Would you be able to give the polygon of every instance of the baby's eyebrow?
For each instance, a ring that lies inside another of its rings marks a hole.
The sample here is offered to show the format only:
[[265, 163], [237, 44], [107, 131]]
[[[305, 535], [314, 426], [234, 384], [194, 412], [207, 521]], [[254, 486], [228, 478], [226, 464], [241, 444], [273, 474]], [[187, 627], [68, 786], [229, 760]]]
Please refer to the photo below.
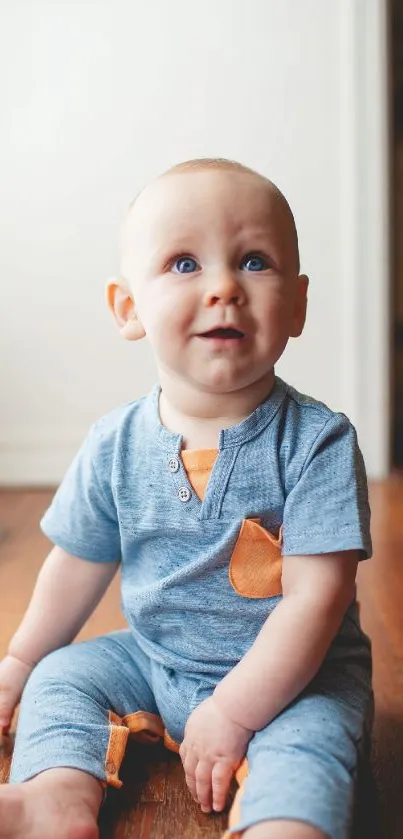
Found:
[[151, 257], [152, 261], [160, 261], [178, 253], [186, 253], [195, 249], [196, 245], [195, 240], [188, 237], [181, 237], [177, 239], [171, 239], [163, 244], [162, 244], [151, 251]]

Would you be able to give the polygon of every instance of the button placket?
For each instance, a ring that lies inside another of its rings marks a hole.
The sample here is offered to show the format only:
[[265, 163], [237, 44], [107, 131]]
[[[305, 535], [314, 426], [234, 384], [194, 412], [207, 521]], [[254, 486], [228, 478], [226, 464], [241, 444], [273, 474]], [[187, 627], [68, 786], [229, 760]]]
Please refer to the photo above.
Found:
[[167, 460], [168, 469], [172, 476], [176, 492], [176, 497], [181, 503], [186, 504], [194, 499], [192, 489], [185, 482], [187, 475], [182, 473], [184, 471], [181, 467], [181, 463], [179, 455], [173, 453]]
[[240, 446], [224, 448], [219, 450], [219, 455], [213, 467], [212, 474], [213, 481], [209, 484], [208, 489], [202, 503], [200, 514], [200, 519], [219, 519], [220, 517], [223, 500], [226, 492], [228, 481], [240, 449]]

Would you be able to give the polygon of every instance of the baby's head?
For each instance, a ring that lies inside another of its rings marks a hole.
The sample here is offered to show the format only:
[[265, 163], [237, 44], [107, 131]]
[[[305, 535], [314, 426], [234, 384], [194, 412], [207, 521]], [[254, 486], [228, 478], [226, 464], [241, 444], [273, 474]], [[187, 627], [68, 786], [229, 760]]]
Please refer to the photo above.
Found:
[[232, 161], [203, 159], [179, 164], [148, 185], [131, 204], [124, 224], [121, 245], [121, 278], [109, 281], [107, 289], [108, 302], [123, 336], [129, 340], [137, 340], [147, 335], [154, 350], [161, 382], [211, 393], [224, 394], [247, 388], [264, 379], [270, 384], [274, 375], [274, 365], [283, 353], [289, 338], [299, 336], [304, 326], [308, 279], [299, 273], [298, 241], [293, 215], [285, 198], [273, 183], [251, 170]]

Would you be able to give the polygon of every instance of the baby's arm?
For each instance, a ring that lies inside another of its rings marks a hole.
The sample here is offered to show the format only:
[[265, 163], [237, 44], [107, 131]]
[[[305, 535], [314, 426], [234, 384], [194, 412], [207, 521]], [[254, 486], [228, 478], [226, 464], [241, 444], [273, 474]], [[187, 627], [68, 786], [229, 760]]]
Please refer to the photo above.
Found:
[[20, 698], [24, 685], [33, 667], [48, 653], [71, 642], [94, 610], [110, 583], [118, 567], [118, 563], [92, 562], [74, 556], [55, 546], [46, 559], [40, 571], [29, 605], [21, 623], [10, 642], [7, 655], [0, 664], [0, 727], [7, 728], [12, 716], [13, 711]]
[[358, 559], [357, 550], [309, 556], [284, 556], [282, 573], [283, 598], [268, 618], [252, 646], [241, 660], [216, 687], [213, 696], [222, 711], [233, 721], [255, 731], [264, 727], [303, 690], [317, 673], [332, 641], [355, 594], [355, 581]]
[[355, 579], [358, 557], [356, 550], [335, 554], [284, 557], [282, 581], [283, 585], [283, 598], [268, 618], [252, 646], [241, 660], [216, 687], [214, 693], [194, 710], [188, 719], [180, 752], [189, 789], [204, 811], [223, 809], [232, 776], [246, 751], [248, 743], [254, 732], [264, 727], [304, 689], [317, 672], [355, 594]]

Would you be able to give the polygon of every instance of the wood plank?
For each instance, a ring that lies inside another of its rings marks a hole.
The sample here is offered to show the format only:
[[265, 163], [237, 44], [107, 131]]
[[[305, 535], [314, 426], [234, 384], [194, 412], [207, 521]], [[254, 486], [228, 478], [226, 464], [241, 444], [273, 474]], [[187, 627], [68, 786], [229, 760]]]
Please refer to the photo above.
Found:
[[[120, 791], [110, 790], [102, 814], [100, 822], [101, 839], [122, 839], [129, 836], [135, 836], [141, 839], [171, 839], [178, 836], [188, 839], [215, 839], [222, 836], [226, 826], [227, 814], [222, 814], [213, 816], [203, 814], [200, 809], [193, 801], [185, 785], [182, 767], [179, 757], [167, 751], [160, 746], [141, 746], [137, 744], [130, 744], [120, 772], [124, 785]], [[155, 788], [155, 777], [159, 779]], [[163, 784], [159, 783], [163, 777]]]
[[403, 554], [403, 480], [399, 474], [386, 481], [371, 484], [372, 529], [374, 546], [374, 558], [361, 564], [358, 577], [358, 593], [361, 604], [361, 618], [363, 627], [372, 640], [374, 671], [373, 677], [376, 707], [373, 742], [373, 769], [381, 806], [382, 839], [401, 839], [403, 835], [403, 809], [401, 803], [403, 771], [403, 613], [401, 605], [403, 600], [403, 576], [401, 572], [401, 565]]

